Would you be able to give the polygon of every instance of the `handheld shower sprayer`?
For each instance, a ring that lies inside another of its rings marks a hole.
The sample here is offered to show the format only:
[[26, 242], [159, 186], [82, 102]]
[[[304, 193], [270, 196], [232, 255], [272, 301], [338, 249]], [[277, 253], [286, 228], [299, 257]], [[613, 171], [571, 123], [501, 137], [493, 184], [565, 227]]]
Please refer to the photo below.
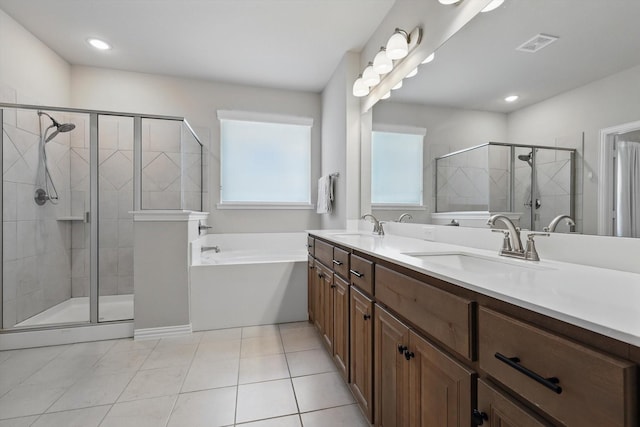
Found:
[[[63, 133], [71, 131], [75, 128], [75, 124], [71, 123], [60, 123], [56, 120], [49, 114], [42, 111], [38, 111], [38, 116], [46, 115], [52, 122], [52, 126], [51, 124], [45, 131], [45, 143], [50, 141], [58, 135], [58, 133]], [[46, 134], [48, 130], [55, 127], [56, 129], [52, 134], [47, 137]]]
[[[40, 157], [41, 165], [39, 168], [38, 177], [42, 172], [42, 181], [39, 177], [37, 184], [41, 185], [45, 188], [37, 188], [35, 192], [34, 199], [37, 205], [41, 206], [50, 200], [52, 204], [56, 204], [59, 198], [58, 194], [50, 174], [47, 162], [47, 156], [45, 144], [51, 141], [60, 133], [69, 132], [76, 128], [74, 123], [60, 123], [46, 112], [41, 111], [37, 111], [38, 117], [46, 116], [53, 122], [42, 133], [42, 127], [40, 127]], [[52, 128], [56, 128], [48, 137], [47, 134]]]

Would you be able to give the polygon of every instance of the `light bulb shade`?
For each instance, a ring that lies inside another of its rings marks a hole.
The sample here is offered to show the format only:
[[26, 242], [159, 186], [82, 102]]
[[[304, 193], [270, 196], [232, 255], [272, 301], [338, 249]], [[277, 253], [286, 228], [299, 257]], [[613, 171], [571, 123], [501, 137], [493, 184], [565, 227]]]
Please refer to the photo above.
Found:
[[382, 96], [381, 97], [380, 99], [385, 100], [383, 99], [388, 99], [390, 96], [391, 94], [392, 93], [388, 92]]
[[392, 90], [396, 90], [401, 88], [403, 84], [403, 80], [400, 80], [396, 85], [391, 88]]
[[381, 74], [385, 74], [390, 72], [393, 68], [393, 62], [386, 54], [384, 46], [376, 55], [373, 62], [373, 69], [376, 73]]
[[360, 77], [354, 82], [353, 89], [353, 95], [357, 97], [361, 97], [365, 96], [369, 94], [369, 87], [365, 84], [364, 83], [362, 77]]
[[380, 82], [380, 78], [379, 74], [375, 72], [373, 68], [372, 63], [369, 63], [369, 64], [365, 69], [362, 75], [362, 79], [364, 84], [370, 87], [376, 85]]
[[431, 62], [433, 61], [435, 57], [435, 53], [431, 53], [426, 59], [422, 61], [422, 64], [426, 64]]
[[459, 2], [461, 0], [439, 0], [440, 3], [444, 5], [449, 5], [454, 4]]
[[492, 0], [486, 7], [481, 10], [481, 12], [488, 12], [492, 11], [497, 8], [503, 4], [504, 0]]
[[406, 75], [406, 78], [410, 78], [416, 75], [417, 75], [418, 71], [418, 67], [416, 67], [410, 72]]
[[388, 58], [392, 60], [396, 60], [404, 58], [408, 53], [408, 36], [406, 32], [400, 29], [396, 29], [393, 35], [389, 39], [386, 46], [386, 54]]

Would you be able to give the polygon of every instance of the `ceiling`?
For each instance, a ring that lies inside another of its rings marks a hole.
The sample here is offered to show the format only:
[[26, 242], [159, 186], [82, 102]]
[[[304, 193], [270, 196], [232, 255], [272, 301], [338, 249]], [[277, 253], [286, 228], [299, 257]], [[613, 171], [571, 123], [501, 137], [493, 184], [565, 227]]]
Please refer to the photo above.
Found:
[[[503, 6], [490, 13], [481, 13], [436, 51], [436, 61], [421, 67], [416, 77], [405, 80], [403, 88], [392, 93], [391, 100], [396, 101], [498, 112], [511, 112], [631, 67], [640, 64], [640, 0], [506, 0]], [[518, 52], [515, 48], [539, 33], [560, 36], [557, 41], [536, 53]], [[505, 103], [504, 96], [517, 93], [521, 98], [513, 104]]]
[[[324, 88], [346, 51], [360, 51], [393, 5], [395, 0], [16, 0], [0, 0], [0, 8], [72, 65], [82, 65], [276, 88], [319, 92]], [[91, 36], [110, 42], [114, 49], [101, 52], [90, 47], [86, 41]]]

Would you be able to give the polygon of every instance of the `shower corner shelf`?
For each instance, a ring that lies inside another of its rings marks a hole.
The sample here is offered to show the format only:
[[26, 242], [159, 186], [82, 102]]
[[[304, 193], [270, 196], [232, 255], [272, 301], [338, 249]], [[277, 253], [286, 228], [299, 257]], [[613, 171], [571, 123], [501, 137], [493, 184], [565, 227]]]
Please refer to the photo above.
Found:
[[83, 221], [86, 219], [82, 216], [62, 216], [57, 218], [57, 221]]

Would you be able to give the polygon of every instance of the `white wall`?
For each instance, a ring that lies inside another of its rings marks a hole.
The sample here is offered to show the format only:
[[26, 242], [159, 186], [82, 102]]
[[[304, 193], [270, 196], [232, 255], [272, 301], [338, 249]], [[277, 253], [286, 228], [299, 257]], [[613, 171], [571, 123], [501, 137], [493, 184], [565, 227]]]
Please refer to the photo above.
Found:
[[[505, 142], [507, 137], [507, 118], [505, 114], [403, 103], [381, 101], [373, 108], [373, 124], [410, 126], [426, 128], [423, 165], [424, 169], [424, 202], [427, 206], [425, 211], [411, 211], [415, 222], [430, 222], [430, 213], [434, 211], [435, 204], [434, 177], [434, 158], [454, 151], [488, 142]], [[375, 211], [382, 219], [389, 220], [397, 218], [400, 212], [396, 211]], [[367, 165], [368, 170], [370, 174], [370, 165]]]
[[358, 219], [360, 211], [359, 203], [360, 179], [359, 159], [360, 155], [359, 108], [359, 101], [351, 95], [350, 90], [349, 78], [359, 66], [359, 54], [348, 52], [343, 58], [322, 93], [322, 134], [321, 175], [340, 173], [334, 183], [334, 210], [329, 214], [322, 214], [320, 224], [323, 229], [330, 229], [345, 228], [347, 219]]
[[27, 104], [40, 104], [56, 106], [65, 106], [69, 104], [70, 90], [70, 65], [44, 44], [4, 12], [0, 9], [0, 102], [7, 102]]
[[[544, 145], [554, 145], [555, 140], [573, 136], [584, 131], [584, 168], [583, 233], [588, 234], [597, 234], [597, 195], [599, 159], [599, 131], [604, 128], [640, 120], [640, 65], [557, 96], [510, 114], [508, 120], [508, 138], [510, 142], [529, 143]], [[590, 180], [589, 173], [593, 174]]]
[[320, 220], [314, 210], [217, 210], [215, 206], [219, 197], [219, 122], [215, 116], [218, 109], [251, 111], [311, 117], [314, 121], [311, 138], [312, 142], [311, 192], [312, 202], [316, 202], [317, 180], [320, 175], [320, 149], [321, 103], [320, 95], [315, 93], [251, 87], [155, 75], [80, 66], [73, 66], [71, 72], [72, 77], [71, 102], [74, 107], [104, 110], [122, 111], [186, 117], [210, 149], [208, 186], [211, 190], [208, 209], [211, 213], [209, 220], [216, 232], [269, 232], [296, 231], [318, 228]]

